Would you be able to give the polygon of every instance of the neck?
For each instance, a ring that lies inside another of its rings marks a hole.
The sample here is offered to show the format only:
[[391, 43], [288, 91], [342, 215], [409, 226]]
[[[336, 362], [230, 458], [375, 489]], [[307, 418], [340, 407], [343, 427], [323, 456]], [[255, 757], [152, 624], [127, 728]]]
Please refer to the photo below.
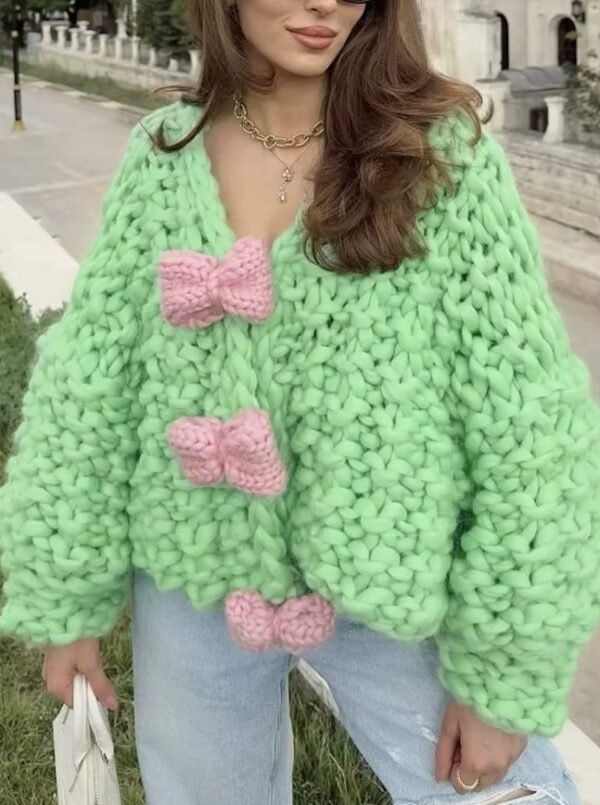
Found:
[[327, 86], [326, 76], [306, 78], [287, 74], [286, 76], [276, 75], [273, 88], [268, 94], [261, 94], [248, 89], [245, 99], [248, 115], [259, 128], [268, 134], [288, 137], [298, 133], [309, 132], [322, 116], [322, 106]]

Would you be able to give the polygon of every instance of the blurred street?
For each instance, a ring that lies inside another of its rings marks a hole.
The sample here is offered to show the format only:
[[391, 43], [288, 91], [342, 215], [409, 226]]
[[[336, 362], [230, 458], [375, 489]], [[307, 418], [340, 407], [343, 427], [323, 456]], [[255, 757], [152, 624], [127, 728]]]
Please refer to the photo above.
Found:
[[[12, 76], [0, 70], [0, 192], [8, 193], [80, 262], [98, 230], [103, 195], [126, 145], [128, 134], [136, 118], [113, 102], [99, 103], [72, 91], [64, 91], [33, 81], [23, 80], [23, 97], [25, 132], [18, 134], [11, 133], [12, 113]], [[600, 308], [562, 294], [555, 294], [555, 300], [568, 328], [573, 346], [589, 366], [596, 397], [600, 402]], [[571, 719], [600, 746], [600, 632], [584, 652], [575, 688], [571, 698]], [[52, 277], [40, 278], [40, 282], [52, 282]], [[0, 273], [2, 269], [2, 254], [0, 250]]]

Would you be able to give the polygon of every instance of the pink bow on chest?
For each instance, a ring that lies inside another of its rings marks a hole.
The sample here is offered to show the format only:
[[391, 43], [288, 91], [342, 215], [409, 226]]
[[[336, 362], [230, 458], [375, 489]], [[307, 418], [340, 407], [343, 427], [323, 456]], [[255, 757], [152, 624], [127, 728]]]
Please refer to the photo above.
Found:
[[228, 596], [225, 606], [225, 613], [231, 635], [238, 645], [248, 651], [262, 652], [280, 647], [294, 654], [316, 648], [326, 642], [334, 632], [336, 616], [332, 605], [318, 594], [314, 593], [288, 600], [278, 606], [267, 602], [256, 590], [240, 590]]
[[248, 410], [225, 422], [213, 417], [183, 417], [169, 425], [168, 440], [179, 459], [184, 473], [192, 483], [203, 486], [227, 484], [252, 494], [274, 496], [282, 494], [285, 490], [287, 482], [287, 472], [279, 455], [268, 414], [260, 410]]
[[235, 315], [254, 323], [264, 322], [273, 314], [274, 300], [272, 273], [264, 243], [258, 239], [247, 237], [238, 240], [227, 255], [222, 259], [192, 251], [182, 250], [167, 251], [161, 257], [158, 267], [162, 290], [161, 308], [164, 316], [173, 325], [187, 327], [206, 327], [228, 315]]

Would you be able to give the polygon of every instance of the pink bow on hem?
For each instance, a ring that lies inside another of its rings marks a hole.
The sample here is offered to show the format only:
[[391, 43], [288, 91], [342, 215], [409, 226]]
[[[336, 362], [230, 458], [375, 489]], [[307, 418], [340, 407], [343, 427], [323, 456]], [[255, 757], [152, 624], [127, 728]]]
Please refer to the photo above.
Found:
[[293, 654], [298, 654], [318, 647], [325, 643], [334, 632], [336, 619], [335, 610], [329, 602], [316, 593], [290, 599], [279, 605], [268, 603], [261, 594], [253, 590], [241, 590], [228, 595], [225, 605], [225, 613], [230, 632], [235, 642], [243, 649], [254, 652], [263, 652], [280, 647]]

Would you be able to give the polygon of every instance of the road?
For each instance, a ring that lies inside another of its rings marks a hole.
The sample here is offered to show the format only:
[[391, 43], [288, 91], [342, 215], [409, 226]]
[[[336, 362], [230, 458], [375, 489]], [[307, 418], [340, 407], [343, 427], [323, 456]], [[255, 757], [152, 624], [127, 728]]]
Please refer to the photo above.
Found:
[[[60, 90], [30, 81], [23, 82], [24, 117], [27, 128], [25, 133], [13, 134], [9, 130], [12, 119], [12, 87], [7, 73], [0, 71], [0, 191], [8, 192], [59, 241], [76, 260], [82, 259], [98, 229], [101, 202], [109, 180], [123, 152], [134, 118], [110, 102], [103, 104], [81, 97], [75, 92]], [[555, 300], [568, 329], [573, 347], [588, 365], [595, 393], [600, 401], [600, 308], [562, 294], [555, 294]], [[584, 651], [570, 702], [571, 717], [578, 726], [600, 745], [600, 630]]]

